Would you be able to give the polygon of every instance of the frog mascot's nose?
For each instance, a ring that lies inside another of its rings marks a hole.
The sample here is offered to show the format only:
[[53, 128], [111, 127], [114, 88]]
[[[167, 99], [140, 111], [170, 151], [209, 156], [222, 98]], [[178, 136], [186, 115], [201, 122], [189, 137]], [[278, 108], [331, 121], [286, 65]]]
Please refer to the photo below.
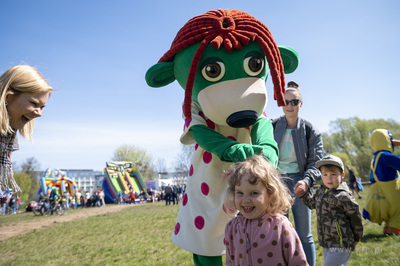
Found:
[[252, 125], [257, 121], [258, 117], [258, 116], [257, 112], [250, 110], [245, 110], [247, 111], [242, 111], [236, 112], [232, 114], [227, 118], [226, 123], [230, 126], [234, 128], [239, 128], [248, 127]]

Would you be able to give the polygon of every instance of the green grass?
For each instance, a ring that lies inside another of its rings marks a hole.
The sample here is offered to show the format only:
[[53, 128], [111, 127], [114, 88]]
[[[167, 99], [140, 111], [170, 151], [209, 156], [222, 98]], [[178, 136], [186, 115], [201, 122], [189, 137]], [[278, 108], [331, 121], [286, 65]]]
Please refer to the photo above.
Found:
[[[190, 265], [192, 261], [192, 254], [179, 248], [172, 243], [170, 239], [178, 210], [177, 206], [166, 206], [160, 203], [153, 204], [143, 204], [126, 208], [120, 212], [94, 216], [63, 223], [58, 223], [50, 227], [12, 238], [0, 243], [0, 265], [68, 265], [72, 264], [87, 265], [112, 265], [116, 264], [123, 265], [174, 265], [178, 262], [183, 265]], [[32, 213], [23, 214], [0, 217], [0, 222], [3, 226], [3, 218], [10, 219], [19, 219], [37, 221], [37, 219], [48, 219], [52, 217], [34, 217]]]
[[[75, 220], [71, 222], [57, 223], [47, 228], [33, 231], [24, 235], [14, 237], [0, 243], [0, 265], [117, 265], [193, 265], [192, 254], [178, 247], [171, 242], [170, 237], [175, 225], [176, 216], [178, 211], [178, 206], [166, 206], [162, 203], [150, 203], [126, 208], [119, 212]], [[400, 265], [399, 253], [400, 247], [400, 237], [382, 235], [382, 226], [363, 220], [364, 226], [364, 237], [350, 258], [349, 265]], [[50, 217], [35, 217], [31, 212], [22, 214], [5, 216], [0, 216], [0, 231], [4, 225], [52, 218]], [[322, 248], [316, 243], [317, 265], [323, 265]], [[314, 238], [317, 243], [316, 222], [315, 211], [313, 211], [312, 224]], [[362, 209], [364, 199], [358, 200]], [[86, 211], [84, 210], [71, 210], [75, 211]], [[367, 193], [363, 192], [363, 197]]]

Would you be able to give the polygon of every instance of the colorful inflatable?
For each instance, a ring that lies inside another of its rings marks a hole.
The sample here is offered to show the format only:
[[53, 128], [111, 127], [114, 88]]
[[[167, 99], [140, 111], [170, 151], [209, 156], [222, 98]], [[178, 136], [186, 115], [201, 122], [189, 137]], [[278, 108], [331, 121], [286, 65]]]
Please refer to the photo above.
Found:
[[120, 193], [123, 195], [127, 194], [130, 190], [132, 188], [135, 192], [139, 193], [142, 191], [147, 191], [146, 186], [142, 179], [138, 170], [132, 166], [132, 162], [107, 162], [106, 167], [104, 171], [104, 178], [102, 187], [104, 188], [105, 195], [105, 199], [106, 203], [113, 203], [117, 201], [118, 194]]
[[41, 178], [41, 186], [39, 189], [38, 193], [39, 195], [41, 191], [43, 191], [45, 195], [50, 195], [51, 191], [51, 189], [55, 186], [61, 187], [60, 188], [60, 192], [62, 196], [65, 193], [67, 188], [68, 188], [70, 196], [74, 196], [78, 191], [77, 184], [71, 178], [65, 177], [65, 173], [61, 171], [58, 169], [52, 169], [48, 168], [45, 172], [44, 177]]

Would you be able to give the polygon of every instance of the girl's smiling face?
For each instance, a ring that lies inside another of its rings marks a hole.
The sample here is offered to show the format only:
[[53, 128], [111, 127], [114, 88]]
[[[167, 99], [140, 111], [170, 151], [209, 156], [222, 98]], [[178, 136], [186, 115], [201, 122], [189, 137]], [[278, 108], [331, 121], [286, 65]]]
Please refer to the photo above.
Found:
[[11, 94], [7, 95], [7, 109], [10, 119], [10, 126], [15, 130], [20, 130], [31, 120], [41, 116], [43, 110], [50, 95], [50, 92], [40, 92], [36, 93], [29, 93]]
[[247, 173], [241, 177], [240, 184], [235, 186], [235, 206], [244, 217], [248, 219], [255, 219], [261, 216], [265, 212], [268, 205], [268, 201], [269, 197], [267, 192], [267, 188], [259, 181], [255, 184], [251, 184], [249, 181], [250, 177]]

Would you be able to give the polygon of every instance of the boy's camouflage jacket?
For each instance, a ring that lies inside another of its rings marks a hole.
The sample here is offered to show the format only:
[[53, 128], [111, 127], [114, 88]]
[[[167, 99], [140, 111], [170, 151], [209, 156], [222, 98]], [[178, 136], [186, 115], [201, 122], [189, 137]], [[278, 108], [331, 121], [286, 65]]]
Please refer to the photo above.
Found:
[[359, 242], [363, 234], [363, 229], [361, 215], [358, 204], [349, 190], [346, 183], [342, 182], [336, 189], [329, 189], [323, 185], [317, 189], [314, 195], [312, 196], [307, 192], [301, 199], [305, 205], [312, 209], [316, 209], [317, 221], [317, 228], [319, 243], [322, 247], [329, 248], [345, 248], [354, 250], [355, 246], [355, 242]]

